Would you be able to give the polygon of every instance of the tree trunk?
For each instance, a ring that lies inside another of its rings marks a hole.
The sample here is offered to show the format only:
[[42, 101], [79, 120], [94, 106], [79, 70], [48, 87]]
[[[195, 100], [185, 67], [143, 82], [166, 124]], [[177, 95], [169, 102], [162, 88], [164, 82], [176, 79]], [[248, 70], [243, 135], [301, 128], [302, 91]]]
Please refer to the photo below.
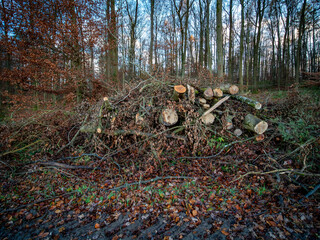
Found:
[[154, 36], [154, 8], [155, 0], [150, 0], [151, 6], [151, 20], [150, 18], [151, 24], [150, 22], [151, 26], [150, 31], [151, 32], [150, 41], [149, 58], [149, 71], [151, 75], [153, 71], [153, 67], [152, 64], [153, 58]]
[[233, 81], [233, 18], [232, 14], [233, 0], [230, 0], [229, 7], [229, 51], [228, 72], [229, 80], [232, 81]]
[[262, 134], [267, 130], [268, 126], [268, 124], [264, 121], [263, 121], [255, 116], [251, 114], [249, 114], [245, 117], [243, 125], [244, 127], [245, 128], [258, 134]]
[[111, 14], [110, 25], [109, 29], [110, 33], [108, 40], [110, 40], [110, 65], [111, 63], [110, 69], [110, 73], [112, 82], [116, 84], [119, 84], [118, 75], [118, 38], [117, 23], [115, 7], [115, 0], [110, 0], [111, 2], [110, 6], [111, 10]]
[[298, 44], [295, 63], [295, 83], [299, 83], [300, 75], [300, 66], [301, 52], [302, 38], [304, 33], [305, 23], [305, 16], [306, 0], [304, 0], [301, 11], [300, 15], [300, 19], [298, 37]]
[[217, 24], [216, 28], [217, 34], [216, 32], [217, 38], [217, 68], [218, 78], [220, 81], [223, 77], [223, 45], [222, 26], [222, 0], [217, 0], [216, 17]]
[[257, 89], [257, 83], [259, 79], [259, 73], [260, 69], [259, 56], [260, 47], [261, 33], [262, 22], [265, 8], [265, 0], [262, 0], [262, 2], [261, 4], [261, 0], [258, 0], [257, 6], [258, 5], [257, 13], [258, 17], [257, 15], [258, 20], [257, 33], [254, 43], [254, 47], [253, 64], [253, 73], [254, 89]]
[[239, 90], [239, 89], [236, 85], [226, 84], [222, 84], [218, 87], [220, 88], [222, 92], [227, 93], [233, 95], [238, 94]]
[[243, 85], [243, 56], [244, 48], [243, 44], [244, 38], [244, 0], [240, 0], [241, 6], [241, 25], [240, 42], [240, 48], [239, 71], [239, 79], [240, 89], [240, 93], [243, 93], [244, 88]]

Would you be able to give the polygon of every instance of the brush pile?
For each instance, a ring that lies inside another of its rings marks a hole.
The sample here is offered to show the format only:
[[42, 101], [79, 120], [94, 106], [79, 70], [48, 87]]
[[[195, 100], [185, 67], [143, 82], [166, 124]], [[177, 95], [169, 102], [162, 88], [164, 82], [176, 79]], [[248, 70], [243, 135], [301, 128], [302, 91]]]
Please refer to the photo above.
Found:
[[[239, 95], [239, 89], [236, 85], [228, 84], [221, 84], [218, 86], [209, 86], [205, 88], [200, 88], [189, 84], [183, 85], [173, 85], [155, 84], [153, 83], [133, 88], [128, 94], [118, 99], [113, 99], [105, 97], [87, 111], [89, 116], [79, 130], [84, 133], [94, 133], [101, 137], [105, 137], [110, 148], [113, 148], [121, 142], [131, 139], [126, 145], [137, 143], [142, 138], [148, 142], [153, 146], [178, 145], [182, 144], [192, 150], [193, 154], [201, 149], [205, 149], [209, 139], [216, 135], [224, 136], [226, 138], [238, 138], [242, 135], [248, 136], [257, 135], [263, 138], [263, 134], [268, 128], [268, 124], [261, 115], [262, 106], [259, 102], [241, 95]], [[121, 145], [122, 148], [127, 146]]]

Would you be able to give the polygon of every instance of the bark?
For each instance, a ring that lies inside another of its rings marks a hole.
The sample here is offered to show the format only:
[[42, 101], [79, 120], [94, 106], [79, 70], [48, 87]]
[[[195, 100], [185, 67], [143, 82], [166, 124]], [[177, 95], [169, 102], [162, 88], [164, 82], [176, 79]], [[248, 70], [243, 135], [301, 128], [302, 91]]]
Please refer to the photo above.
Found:
[[202, 0], [199, 0], [199, 5], [200, 15], [199, 13], [200, 21], [200, 25], [199, 42], [199, 66], [202, 67], [203, 67], [203, 61], [204, 63], [203, 54], [203, 47], [204, 43], [203, 42], [204, 28], [203, 11]]
[[129, 7], [128, 0], [126, 0], [126, 8], [130, 23], [129, 30], [130, 28], [130, 38], [129, 57], [129, 74], [131, 78], [134, 76], [135, 70], [135, 50], [136, 34], [136, 30], [138, 14], [138, 10], [139, 4], [138, 6], [139, 1], [136, 1], [134, 11], [134, 13], [131, 13], [129, 9]]
[[243, 93], [244, 88], [243, 85], [243, 62], [244, 44], [244, 9], [244, 0], [240, 0], [241, 6], [241, 25], [240, 42], [240, 47], [239, 72], [239, 79], [240, 89], [240, 93]]
[[227, 93], [233, 95], [238, 94], [239, 90], [239, 89], [236, 85], [228, 84], [223, 84], [218, 87], [220, 88], [222, 92]]
[[195, 103], [195, 91], [194, 87], [193, 87], [188, 84], [187, 86], [188, 94], [188, 98], [191, 103]]
[[253, 73], [254, 89], [257, 89], [257, 83], [259, 79], [260, 64], [259, 63], [259, 54], [260, 48], [261, 32], [262, 22], [266, 5], [266, 1], [264, 0], [258, 0], [257, 5], [258, 5], [257, 14], [257, 21], [255, 22], [258, 22], [257, 30], [257, 34], [255, 38], [254, 45], [253, 67]]
[[223, 58], [224, 60], [223, 53], [223, 45], [222, 26], [222, 0], [217, 0], [216, 17], [217, 24], [216, 28], [217, 42], [217, 70], [218, 78], [220, 81], [223, 77]]
[[306, 4], [306, 0], [304, 0], [300, 14], [300, 18], [298, 36], [298, 43], [296, 56], [295, 63], [295, 83], [299, 83], [300, 75], [300, 68], [301, 52], [302, 38], [304, 33], [305, 23], [305, 14]]
[[150, 41], [149, 58], [149, 72], [152, 73], [153, 71], [152, 60], [153, 62], [153, 55], [154, 39], [154, 8], [155, 0], [150, 0], [151, 8], [151, 16], [150, 22], [151, 20], [150, 37]]
[[117, 84], [119, 83], [118, 78], [118, 38], [117, 23], [115, 7], [115, 0], [110, 0], [110, 4], [111, 16], [109, 29], [110, 33], [108, 38], [109, 42], [110, 50], [110, 65], [111, 63], [110, 69], [110, 73], [111, 81]]
[[230, 81], [233, 81], [233, 16], [232, 14], [233, 0], [230, 0], [229, 7], [229, 51], [228, 68], [228, 73]]
[[264, 121], [263, 121], [255, 116], [251, 114], [249, 114], [245, 117], [243, 125], [244, 127], [245, 128], [258, 134], [262, 134], [267, 130], [268, 126], [268, 124]]
[[210, 72], [211, 72], [212, 58], [211, 56], [210, 43], [210, 7], [211, 0], [206, 0], [206, 23], [205, 40], [205, 65], [209, 71]]
[[260, 110], [262, 106], [260, 102], [259, 104], [259, 102], [249, 98], [243, 96], [237, 95], [233, 95], [232, 97], [240, 101], [245, 103], [254, 108], [258, 110]]
[[185, 93], [186, 93], [186, 88], [182, 85], [178, 85], [174, 86], [173, 100], [178, 101], [178, 100], [183, 98]]
[[232, 121], [234, 117], [233, 115], [228, 114], [228, 111], [227, 114], [225, 117], [225, 129], [229, 130], [233, 128], [233, 123]]

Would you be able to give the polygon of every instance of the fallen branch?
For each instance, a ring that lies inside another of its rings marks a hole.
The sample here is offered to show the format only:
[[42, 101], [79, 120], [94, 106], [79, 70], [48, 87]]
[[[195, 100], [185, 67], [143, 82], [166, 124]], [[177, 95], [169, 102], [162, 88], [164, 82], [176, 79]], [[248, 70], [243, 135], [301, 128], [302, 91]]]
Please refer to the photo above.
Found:
[[53, 162], [41, 162], [37, 164], [40, 164], [38, 165], [52, 166], [60, 168], [69, 169], [78, 169], [95, 170], [101, 170], [101, 168], [99, 167], [95, 167], [81, 166], [77, 166], [69, 165], [61, 163]]
[[63, 150], [70, 145], [73, 145], [73, 143], [79, 134], [82, 130], [82, 128], [86, 122], [86, 121], [88, 117], [89, 116], [86, 116], [79, 129], [70, 142], [59, 149], [57, 153], [59, 153]]
[[134, 182], [130, 183], [127, 183], [118, 187], [113, 188], [109, 189], [106, 190], [108, 191], [117, 191], [123, 188], [126, 188], [130, 186], [144, 184], [154, 182], [161, 180], [170, 179], [195, 179], [194, 177], [178, 176], [169, 176], [165, 177], [158, 177], [148, 180]]
[[40, 139], [36, 141], [21, 148], [14, 150], [6, 152], [0, 155], [0, 157], [10, 154], [18, 152], [34, 145], [38, 143], [39, 142], [44, 141]]
[[299, 200], [300, 203], [304, 198], [307, 198], [314, 194], [320, 187], [320, 182], [318, 185], [314, 187], [314, 189], [309, 192], [308, 191], [308, 195], [307, 193], [302, 199]]
[[[156, 137], [156, 134], [145, 132], [138, 131], [134, 130], [123, 130], [119, 129], [119, 130], [112, 131], [108, 131], [102, 132], [105, 134], [110, 136], [127, 135], [134, 135], [146, 137]], [[186, 141], [186, 137], [173, 135], [171, 134], [169, 134], [163, 135], [168, 138], [172, 138], [180, 140]]]
[[275, 173], [287, 173], [299, 175], [306, 176], [316, 177], [320, 177], [320, 174], [305, 173], [303, 172], [297, 171], [293, 169], [277, 169], [275, 170], [274, 170], [266, 172], [258, 172], [253, 171], [251, 172], [247, 172], [246, 174], [239, 176], [237, 179], [230, 181], [233, 182], [237, 181], [249, 175], [265, 175]]
[[229, 99], [230, 97], [230, 95], [229, 95], [225, 97], [220, 100], [209, 109], [202, 115], [202, 117], [208, 114], [209, 113], [210, 113], [217, 108], [223, 103]]
[[254, 108], [258, 110], [260, 110], [262, 107], [261, 103], [259, 103], [259, 102], [249, 98], [243, 96], [237, 95], [233, 95], [232, 97], [239, 101], [243, 102]]

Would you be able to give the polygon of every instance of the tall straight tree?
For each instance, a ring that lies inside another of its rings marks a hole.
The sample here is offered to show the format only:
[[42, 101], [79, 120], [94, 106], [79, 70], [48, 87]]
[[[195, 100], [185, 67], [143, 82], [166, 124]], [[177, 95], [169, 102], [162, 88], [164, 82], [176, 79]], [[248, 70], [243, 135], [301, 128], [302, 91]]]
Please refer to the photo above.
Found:
[[256, 26], [257, 30], [257, 32], [255, 36], [254, 46], [253, 65], [253, 73], [254, 89], [257, 89], [257, 82], [259, 77], [260, 67], [259, 62], [260, 56], [259, 58], [260, 46], [261, 35], [262, 21], [264, 16], [264, 12], [266, 8], [266, 0], [258, 0], [257, 3], [257, 11], [256, 24], [258, 24], [258, 26]]
[[240, 44], [239, 69], [239, 77], [240, 91], [242, 94], [243, 90], [243, 62], [244, 44], [244, 6], [244, 0], [240, 0], [241, 8], [241, 25], [240, 40]]
[[154, 18], [155, 0], [150, 0], [151, 9], [150, 22], [151, 20], [150, 27], [150, 41], [149, 58], [149, 72], [152, 73], [153, 69], [153, 65], [152, 67], [153, 61], [153, 57], [154, 39]]
[[305, 14], [306, 4], [306, 0], [304, 0], [300, 13], [300, 18], [298, 36], [298, 43], [295, 62], [295, 82], [298, 83], [299, 83], [300, 73], [300, 69], [301, 51], [302, 39], [305, 29]]
[[180, 40], [181, 44], [180, 44], [181, 64], [181, 70], [180, 75], [183, 77], [185, 73], [186, 56], [187, 44], [188, 29], [189, 17], [189, 11], [193, 3], [193, 0], [190, 4], [190, 0], [180, 0], [178, 7], [175, 0], [173, 0], [174, 5], [176, 13], [177, 13], [180, 27]]
[[110, 32], [108, 40], [109, 40], [110, 52], [110, 56], [111, 72], [110, 70], [111, 75], [111, 79], [114, 83], [118, 83], [118, 43], [117, 18], [115, 8], [115, 0], [107, 0], [110, 1], [110, 9], [111, 15], [109, 29]]
[[229, 50], [228, 67], [228, 75], [230, 80], [233, 81], [233, 16], [232, 12], [233, 4], [233, 0], [230, 0], [229, 7]]
[[135, 45], [137, 37], [136, 36], [136, 30], [138, 15], [139, 0], [136, 0], [135, 4], [132, 11], [131, 12], [130, 7], [128, 1], [129, 0], [126, 0], [126, 8], [129, 19], [130, 37], [129, 57], [129, 74], [131, 78], [134, 76], [135, 70]]
[[218, 78], [220, 81], [223, 77], [223, 64], [224, 60], [223, 55], [223, 45], [222, 26], [222, 0], [217, 0], [216, 13], [216, 19], [217, 23], [216, 27], [217, 45], [217, 70]]
[[206, 0], [206, 23], [205, 40], [205, 65], [211, 73], [211, 71], [212, 59], [210, 45], [210, 8], [211, 0]]

